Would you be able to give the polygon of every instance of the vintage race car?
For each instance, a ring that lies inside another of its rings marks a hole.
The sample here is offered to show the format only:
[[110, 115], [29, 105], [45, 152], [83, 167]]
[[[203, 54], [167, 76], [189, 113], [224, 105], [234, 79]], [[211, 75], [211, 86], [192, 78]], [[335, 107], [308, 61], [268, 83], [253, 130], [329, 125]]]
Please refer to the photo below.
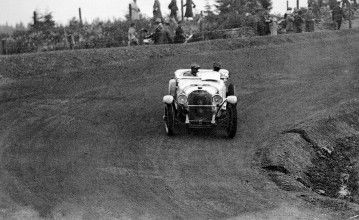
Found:
[[184, 73], [191, 71], [190, 69], [180, 69], [174, 72], [174, 78], [169, 81], [169, 94], [163, 97], [163, 101], [165, 105], [164, 117], [166, 133], [169, 135], [174, 135], [175, 126], [179, 124], [186, 124], [188, 129], [199, 128], [209, 128], [219, 126], [225, 127], [227, 132], [227, 136], [231, 138], [235, 136], [237, 129], [237, 97], [234, 95], [235, 91], [233, 84], [228, 84], [229, 70], [222, 69], [218, 72], [208, 69], [200, 69], [196, 76], [184, 76]]

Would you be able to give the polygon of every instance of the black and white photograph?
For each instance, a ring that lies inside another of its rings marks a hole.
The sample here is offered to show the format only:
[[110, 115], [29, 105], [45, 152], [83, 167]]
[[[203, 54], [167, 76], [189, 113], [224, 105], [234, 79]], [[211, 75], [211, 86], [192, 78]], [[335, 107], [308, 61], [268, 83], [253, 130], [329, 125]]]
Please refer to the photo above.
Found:
[[0, 137], [0, 220], [359, 220], [359, 1], [353, 0], [0, 0]]

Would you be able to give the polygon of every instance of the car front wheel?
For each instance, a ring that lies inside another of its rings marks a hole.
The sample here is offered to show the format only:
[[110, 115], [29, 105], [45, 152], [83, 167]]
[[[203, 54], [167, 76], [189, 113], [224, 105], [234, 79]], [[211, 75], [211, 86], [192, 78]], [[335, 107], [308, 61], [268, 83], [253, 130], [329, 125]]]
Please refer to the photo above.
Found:
[[174, 134], [174, 109], [172, 104], [166, 104], [165, 107], [165, 125], [166, 134], [170, 136]]
[[236, 104], [232, 104], [228, 103], [227, 108], [227, 114], [228, 118], [227, 125], [226, 131], [227, 129], [227, 135], [229, 138], [233, 138], [235, 135], [237, 131], [237, 113]]
[[229, 96], [234, 95], [235, 91], [235, 88], [233, 84], [229, 84], [228, 87], [227, 96]]

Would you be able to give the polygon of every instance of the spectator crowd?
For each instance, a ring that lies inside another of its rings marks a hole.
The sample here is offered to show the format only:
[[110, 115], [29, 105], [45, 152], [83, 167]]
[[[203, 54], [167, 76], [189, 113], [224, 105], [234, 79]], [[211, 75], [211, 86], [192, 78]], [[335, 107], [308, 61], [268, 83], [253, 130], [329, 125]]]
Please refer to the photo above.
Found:
[[[183, 31], [182, 21], [179, 21], [177, 13], [179, 9], [176, 0], [172, 0], [168, 6], [168, 8], [170, 11], [170, 16], [168, 20], [165, 20], [163, 16], [162, 17], [161, 6], [159, 0], [155, 0], [153, 6], [153, 33], [149, 33], [149, 30], [143, 28], [137, 31], [136, 26], [136, 22], [139, 18], [140, 9], [137, 5], [137, 1], [133, 0], [131, 4], [131, 11], [130, 15], [131, 21], [130, 27], [128, 31], [128, 46], [138, 45], [142, 45], [150, 41], [156, 44], [161, 44], [184, 43], [186, 40], [184, 29]], [[187, 20], [193, 20], [193, 10], [196, 6], [192, 0], [186, 0], [186, 4], [182, 5], [186, 8], [186, 12], [184, 16]]]
[[308, 1], [308, 8], [294, 8], [288, 7], [282, 19], [273, 15], [270, 15], [268, 11], [262, 9], [256, 10], [256, 26], [257, 34], [261, 36], [266, 35], [289, 34], [294, 33], [311, 32], [315, 32], [315, 24], [323, 21], [323, 16], [325, 16], [321, 14], [321, 9], [329, 11], [334, 30], [340, 30], [344, 19], [353, 19], [354, 10], [356, 10], [356, 2], [349, 2], [349, 0], [337, 1], [334, 5], [324, 5], [320, 7], [313, 1]]
[[[320, 14], [320, 9], [314, 1], [308, 1], [308, 8], [294, 8], [288, 7], [283, 17], [275, 15], [271, 15], [268, 10], [261, 8], [257, 9], [254, 13], [245, 15], [254, 20], [253, 28], [256, 34], [260, 36], [269, 35], [286, 34], [308, 32], [315, 32], [315, 24], [321, 21]], [[136, 31], [135, 26], [136, 16], [132, 16], [132, 21], [128, 36], [130, 45], [144, 44], [144, 39], [151, 39], [154, 44], [181, 43], [186, 42], [186, 35], [182, 25], [182, 21], [178, 21], [177, 14], [178, 9], [176, 0], [172, 0], [168, 7], [171, 12], [169, 21], [164, 20], [160, 8], [160, 2], [155, 0], [153, 7], [153, 21], [154, 33], [150, 34], [147, 30], [142, 30]], [[339, 2], [330, 8], [333, 25], [338, 31], [341, 27], [342, 21], [345, 17], [344, 9], [341, 7], [347, 7], [348, 0], [347, 1]], [[195, 8], [195, 4], [191, 0], [187, 0], [185, 5], [182, 7], [186, 7], [186, 12], [185, 17], [187, 20], [193, 16], [192, 8]], [[137, 5], [132, 6], [135, 7], [139, 13]], [[137, 0], [133, 0], [135, 4]], [[174, 25], [176, 29], [172, 29]]]
[[[136, 0], [131, 0], [129, 15], [126, 20], [119, 20], [103, 22], [99, 20], [95, 20], [90, 24], [74, 18], [70, 20], [68, 25], [64, 26], [56, 24], [53, 20], [51, 13], [36, 16], [34, 11], [33, 23], [27, 28], [23, 28], [2, 36], [2, 44], [1, 48], [2, 54], [25, 53], [43, 51], [111, 47], [117, 47], [150, 44], [162, 44], [181, 43], [225, 38], [258, 36], [308, 32], [312, 32], [318, 29], [338, 30], [342, 28], [343, 21], [353, 16], [353, 12], [356, 8], [356, 2], [348, 2], [351, 0], [335, 1], [330, 5], [318, 5], [317, 0], [308, 0], [308, 8], [287, 8], [284, 16], [271, 14], [264, 6], [251, 9], [247, 7], [247, 11], [253, 13], [245, 13], [236, 8], [229, 12], [227, 6], [221, 9], [223, 13], [215, 14], [209, 10], [205, 11], [206, 16], [195, 14], [193, 10], [196, 6], [192, 0], [186, 0], [180, 7], [176, 0], [171, 0], [167, 7], [170, 13], [164, 17], [162, 13], [160, 0], [153, 0], [153, 14], [150, 18], [142, 16]], [[183, 6], [184, 17], [180, 19], [179, 12]]]

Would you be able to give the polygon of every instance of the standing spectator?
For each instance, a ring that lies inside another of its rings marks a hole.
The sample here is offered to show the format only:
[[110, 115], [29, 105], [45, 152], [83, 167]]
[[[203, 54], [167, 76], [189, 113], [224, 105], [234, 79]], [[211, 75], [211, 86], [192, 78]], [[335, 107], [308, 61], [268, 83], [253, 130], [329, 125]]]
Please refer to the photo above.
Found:
[[278, 33], [278, 21], [276, 17], [275, 16], [271, 16], [270, 19], [269, 27], [271, 35], [277, 35]]
[[131, 23], [130, 27], [128, 31], [128, 46], [137, 45], [138, 45], [138, 40], [136, 31], [135, 27], [135, 23]]
[[178, 28], [177, 26], [174, 39], [174, 43], [184, 43], [186, 38], [185, 39], [184, 31], [182, 25], [182, 21], [179, 21], [178, 24]]
[[293, 27], [294, 33], [302, 33], [302, 26], [304, 22], [304, 21], [301, 15], [302, 13], [303, 12], [296, 10], [298, 9], [295, 9], [293, 15], [294, 20], [293, 23]]
[[75, 44], [74, 40], [73, 35], [69, 34], [67, 37], [67, 40], [69, 44], [69, 46], [71, 50], [74, 49], [74, 44]]
[[289, 33], [293, 33], [293, 26], [294, 18], [292, 12], [292, 8], [289, 7], [284, 15], [284, 18], [286, 22], [286, 33], [291, 34]]
[[313, 0], [308, 0], [307, 2], [308, 8], [311, 7], [311, 6], [313, 2]]
[[163, 26], [161, 22], [161, 18], [157, 18], [154, 23], [155, 30], [153, 34], [152, 33], [150, 37], [153, 39], [154, 44], [159, 44], [160, 33], [163, 28]]
[[140, 19], [140, 10], [138, 6], [137, 5], [137, 0], [133, 0], [133, 2], [131, 4], [131, 21], [135, 21]]
[[264, 11], [265, 23], [265, 31], [266, 35], [269, 35], [271, 33], [270, 30], [270, 26], [271, 18], [268, 10], [266, 10]]
[[342, 4], [341, 2], [342, 6], [342, 7], [346, 7], [349, 3], [350, 4], [349, 0], [342, 0]]
[[167, 36], [168, 34], [169, 38], [166, 39], [168, 39], [168, 43], [173, 43], [174, 34], [172, 30], [171, 32], [170, 22], [166, 20], [164, 23], [163, 29]]
[[183, 7], [186, 7], [186, 11], [184, 17], [188, 18], [186, 19], [190, 18], [193, 18], [193, 12], [192, 7], [195, 8], [196, 6], [193, 2], [192, 0], [186, 0], [186, 4], [183, 5]]
[[174, 18], [177, 22], [178, 21], [177, 14], [178, 9], [177, 5], [177, 1], [176, 0], [172, 0], [168, 7], [169, 8], [171, 12], [170, 14], [170, 18]]
[[313, 13], [316, 19], [320, 19], [321, 15], [321, 13], [319, 5], [314, 2], [312, 5], [312, 7], [311, 7], [313, 11]]
[[258, 21], [257, 22], [257, 30], [259, 35], [261, 36], [268, 35], [269, 31], [269, 22], [270, 22], [269, 18], [269, 14], [263, 9], [258, 9], [257, 12]]
[[175, 19], [171, 18], [167, 21], [169, 21], [169, 29], [171, 33], [172, 38], [174, 38], [176, 29], [178, 27], [178, 23]]
[[314, 26], [315, 16], [313, 12], [312, 7], [309, 7], [307, 13], [306, 11], [305, 20], [305, 31], [308, 32], [314, 32]]
[[172, 39], [171, 39], [169, 31], [164, 28], [161, 22], [161, 19], [159, 18], [157, 18], [155, 22], [155, 32], [152, 36], [152, 38], [154, 42], [154, 44], [167, 44], [172, 43]]
[[338, 30], [340, 30], [342, 21], [344, 14], [342, 8], [340, 6], [340, 2], [338, 1], [336, 6], [333, 8], [332, 13], [332, 19], [335, 25], [335, 28]]
[[161, 6], [159, 0], [155, 0], [154, 2], [153, 9], [153, 18], [155, 21], [159, 18], [160, 18], [162, 22], [163, 19], [161, 10]]

